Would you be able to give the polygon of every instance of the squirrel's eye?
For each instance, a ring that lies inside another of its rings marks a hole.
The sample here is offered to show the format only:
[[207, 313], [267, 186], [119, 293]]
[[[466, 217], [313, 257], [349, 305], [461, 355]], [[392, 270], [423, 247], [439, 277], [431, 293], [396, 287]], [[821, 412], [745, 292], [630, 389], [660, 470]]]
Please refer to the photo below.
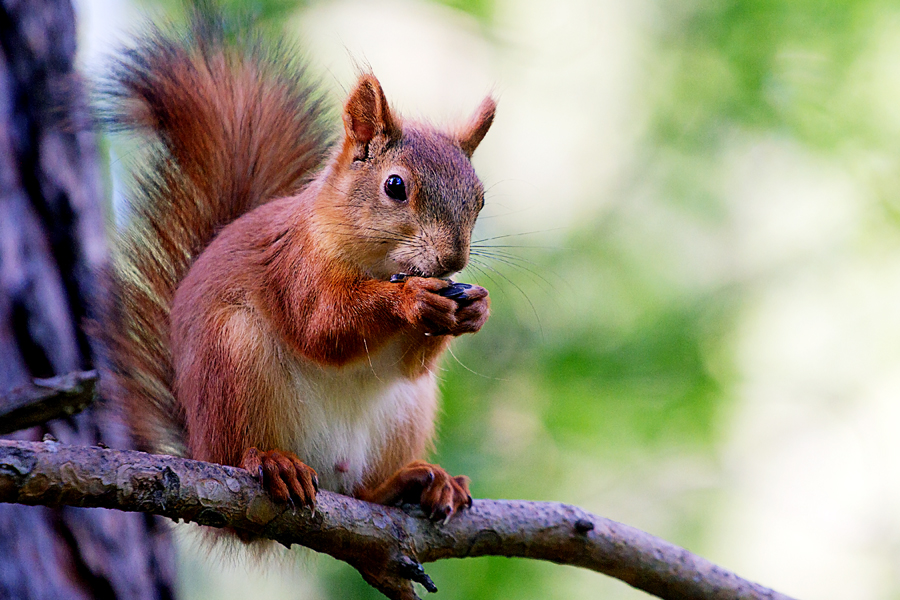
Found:
[[393, 174], [386, 179], [384, 183], [384, 189], [386, 194], [392, 199], [398, 201], [405, 201], [407, 197], [405, 185], [403, 180], [399, 175]]

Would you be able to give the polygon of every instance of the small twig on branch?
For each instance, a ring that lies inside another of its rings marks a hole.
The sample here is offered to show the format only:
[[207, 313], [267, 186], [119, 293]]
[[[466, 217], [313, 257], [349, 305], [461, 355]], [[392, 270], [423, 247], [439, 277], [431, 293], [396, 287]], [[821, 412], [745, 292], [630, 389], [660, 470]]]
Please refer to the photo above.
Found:
[[242, 469], [165, 456], [126, 451], [63, 445], [56, 442], [16, 442], [0, 440], [0, 501], [33, 505], [98, 507], [145, 512], [214, 527], [230, 527], [240, 533], [272, 539], [288, 546], [297, 543], [349, 563], [389, 598], [408, 600], [416, 598], [410, 579], [434, 592], [434, 586], [420, 564], [441, 559], [496, 555], [534, 558], [583, 567], [614, 576], [637, 588], [666, 599], [790, 600], [788, 597], [743, 579], [681, 548], [636, 529], [560, 503], [476, 500], [471, 509], [442, 526], [395, 508], [379, 506], [329, 492], [319, 492], [315, 512], [275, 505], [251, 476]]
[[72, 373], [47, 379], [35, 379], [33, 384], [17, 388], [9, 392], [0, 394], [0, 435], [9, 433], [41, 424], [53, 419], [70, 416], [83, 410], [95, 400], [98, 377], [96, 370]]

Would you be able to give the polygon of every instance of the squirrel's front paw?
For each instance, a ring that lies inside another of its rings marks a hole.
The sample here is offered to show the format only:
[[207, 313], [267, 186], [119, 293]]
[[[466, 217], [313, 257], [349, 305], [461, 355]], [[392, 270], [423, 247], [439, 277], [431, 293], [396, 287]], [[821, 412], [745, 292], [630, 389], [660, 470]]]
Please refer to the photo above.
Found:
[[452, 477], [440, 466], [417, 460], [408, 464], [375, 489], [357, 494], [360, 498], [371, 502], [388, 505], [405, 504], [418, 504], [430, 520], [447, 522], [453, 515], [472, 505], [472, 498], [469, 491], [469, 479], [465, 476]]
[[489, 313], [489, 301], [487, 289], [467, 284], [455, 284], [442, 279], [410, 277], [404, 283], [407, 293], [407, 319], [415, 326], [429, 335], [458, 335], [477, 332], [487, 320]]
[[307, 506], [311, 508], [315, 506], [315, 499], [318, 488], [318, 479], [315, 470], [304, 463], [293, 453], [279, 450], [261, 451], [252, 446], [244, 453], [241, 466], [259, 480], [268, 493], [279, 503], [294, 503]]
[[490, 302], [487, 289], [477, 286], [457, 283], [450, 286], [452, 292], [451, 298], [455, 298], [457, 302], [456, 319], [456, 326], [449, 332], [453, 335], [460, 335], [466, 333], [474, 333], [480, 330], [488, 318]]

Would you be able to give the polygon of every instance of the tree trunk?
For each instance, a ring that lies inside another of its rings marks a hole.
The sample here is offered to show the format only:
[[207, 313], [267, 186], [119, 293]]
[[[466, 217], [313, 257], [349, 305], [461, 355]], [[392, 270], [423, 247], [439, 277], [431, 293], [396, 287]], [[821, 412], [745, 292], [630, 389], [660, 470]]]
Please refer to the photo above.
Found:
[[[96, 144], [73, 65], [76, 35], [74, 12], [69, 0], [0, 0], [0, 390], [9, 390], [37, 379], [92, 368], [104, 353], [85, 335], [84, 324], [102, 299], [99, 275], [107, 260]], [[95, 509], [31, 507], [0, 505], [0, 599], [88, 598], [158, 599], [174, 597], [174, 559], [167, 527], [154, 517]], [[39, 440], [47, 433], [69, 444], [129, 447], [128, 436], [110, 408], [99, 402], [78, 415], [14, 434], [14, 438]]]

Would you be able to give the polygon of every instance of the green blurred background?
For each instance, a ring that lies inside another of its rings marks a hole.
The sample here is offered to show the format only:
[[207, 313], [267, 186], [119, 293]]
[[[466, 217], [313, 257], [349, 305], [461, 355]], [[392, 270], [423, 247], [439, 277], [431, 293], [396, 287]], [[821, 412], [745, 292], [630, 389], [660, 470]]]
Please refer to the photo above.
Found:
[[[493, 297], [493, 316], [480, 334], [457, 340], [442, 372], [444, 404], [435, 459], [451, 471], [471, 475], [475, 496], [564, 501], [645, 529], [784, 593], [804, 598], [900, 599], [900, 134], [900, 6], [896, 2], [776, 0], [595, 1], [428, 0], [320, 1], [261, 0], [235, 3], [302, 44], [337, 104], [353, 80], [354, 64], [370, 64], [394, 105], [405, 115], [451, 124], [465, 117], [489, 91], [500, 97], [499, 117], [474, 159], [488, 189], [471, 266], [460, 279], [487, 286]], [[307, 556], [261, 570], [233, 557], [211, 559], [182, 531], [182, 577], [184, 598], [377, 598], [353, 570], [326, 557]], [[599, 574], [531, 561], [494, 558], [447, 561], [427, 566], [444, 599], [644, 598], [644, 594]], [[100, 70], [111, 45], [125, 41], [144, 16], [178, 19], [178, 2], [80, 0], [82, 60], [88, 73]], [[119, 182], [127, 163], [113, 144], [112, 181]]]

